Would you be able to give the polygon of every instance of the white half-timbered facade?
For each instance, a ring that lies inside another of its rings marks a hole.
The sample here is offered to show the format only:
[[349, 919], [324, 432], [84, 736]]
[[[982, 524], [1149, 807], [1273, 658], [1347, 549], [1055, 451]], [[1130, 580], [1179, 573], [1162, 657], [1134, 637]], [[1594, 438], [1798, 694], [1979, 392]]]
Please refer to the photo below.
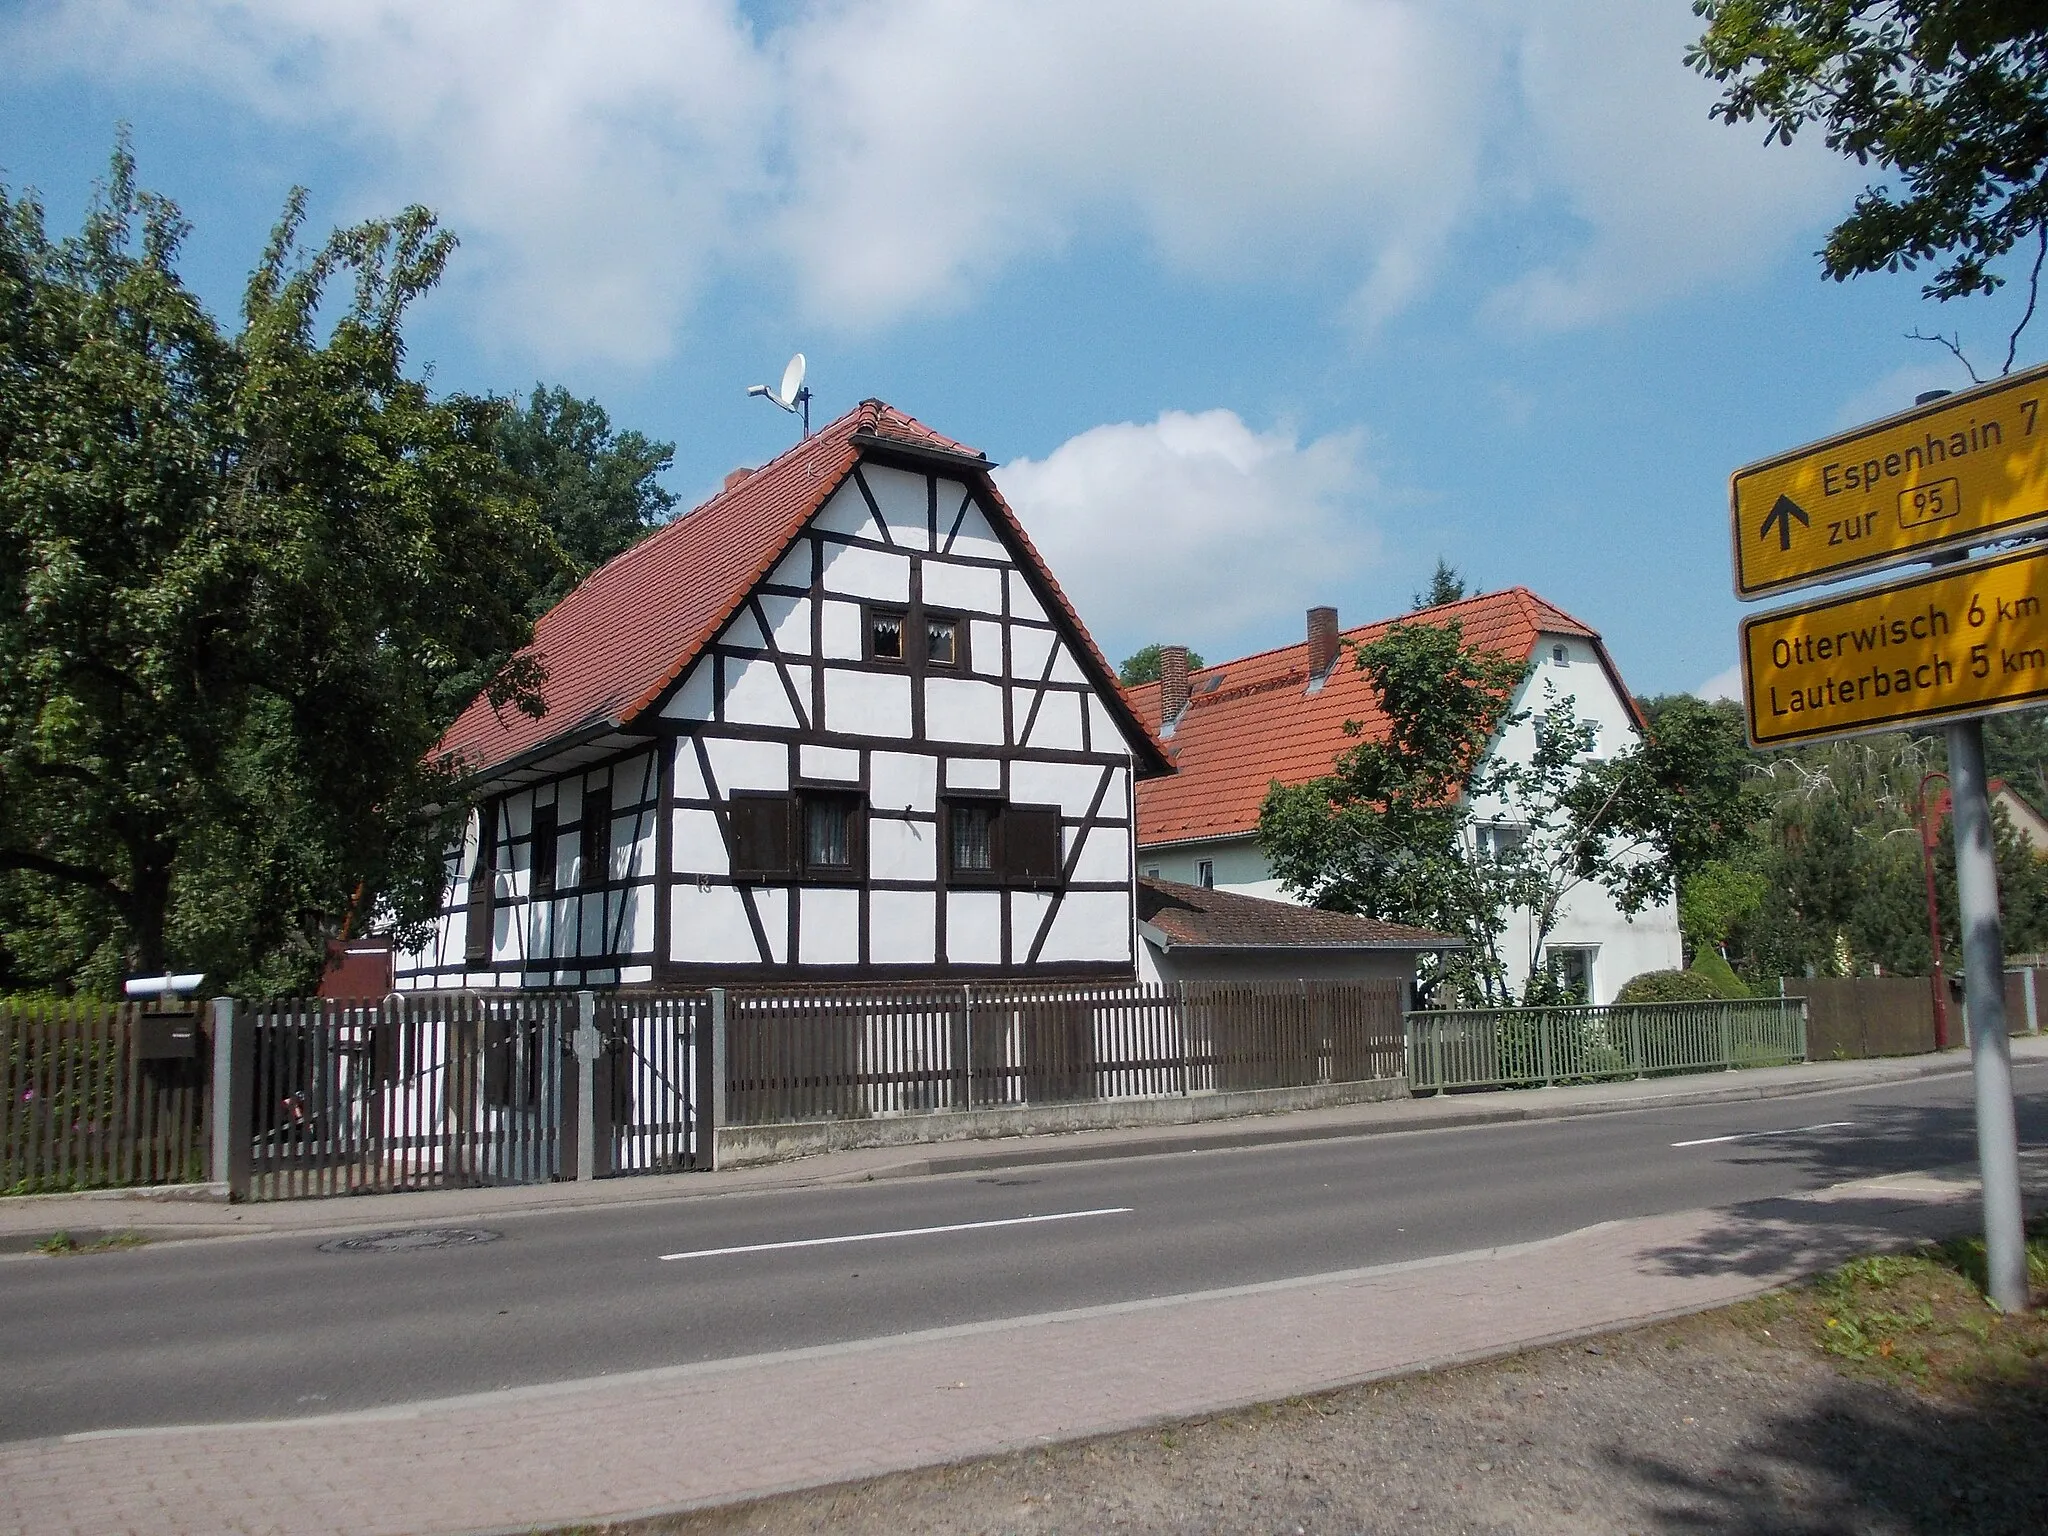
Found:
[[445, 909], [429, 945], [396, 958], [401, 989], [1134, 975], [1134, 780], [1171, 769], [989, 479], [988, 461], [873, 400], [596, 572], [537, 625], [534, 651], [547, 671], [548, 714], [538, 722], [473, 704], [442, 744], [468, 761], [479, 808], [448, 859]]

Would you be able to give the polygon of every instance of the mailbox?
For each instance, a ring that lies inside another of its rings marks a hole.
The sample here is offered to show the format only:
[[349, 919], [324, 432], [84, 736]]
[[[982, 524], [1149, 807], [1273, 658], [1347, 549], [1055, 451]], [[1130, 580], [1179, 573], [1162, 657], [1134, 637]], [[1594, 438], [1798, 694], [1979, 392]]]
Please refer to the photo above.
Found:
[[152, 1011], [141, 1014], [135, 1029], [135, 1058], [139, 1061], [190, 1061], [199, 1054], [201, 1042], [200, 1022], [196, 1013]]

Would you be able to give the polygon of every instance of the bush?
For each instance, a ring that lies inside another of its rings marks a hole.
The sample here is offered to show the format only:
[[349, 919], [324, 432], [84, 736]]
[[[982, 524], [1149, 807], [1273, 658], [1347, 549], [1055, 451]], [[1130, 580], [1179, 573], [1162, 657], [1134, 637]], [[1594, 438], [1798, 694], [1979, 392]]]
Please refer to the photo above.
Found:
[[1639, 974], [1624, 984], [1615, 997], [1616, 1004], [1642, 1004], [1718, 1000], [1724, 995], [1714, 980], [1696, 971], [1680, 970], [1658, 970]]
[[1693, 974], [1703, 977], [1719, 989], [1715, 995], [1724, 999], [1737, 1000], [1750, 998], [1752, 994], [1737, 976], [1727, 960], [1717, 950], [1703, 945], [1691, 968]]

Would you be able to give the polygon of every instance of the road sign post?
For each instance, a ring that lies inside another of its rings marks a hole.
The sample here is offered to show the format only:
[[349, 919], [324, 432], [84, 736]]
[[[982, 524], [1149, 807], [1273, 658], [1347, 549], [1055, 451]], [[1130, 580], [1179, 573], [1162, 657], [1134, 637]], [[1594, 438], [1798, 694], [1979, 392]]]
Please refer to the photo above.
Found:
[[1982, 561], [1966, 559], [1968, 548], [2048, 526], [2048, 426], [2037, 419], [2048, 392], [2048, 366], [1964, 393], [1923, 401], [1913, 411], [1740, 470], [1730, 481], [1736, 594], [1745, 599], [1923, 560], [1936, 564], [1932, 573], [1745, 620], [1741, 633], [1746, 719], [1752, 744], [1775, 747], [1943, 720], [1946, 729], [1990, 1299], [2005, 1311], [2025, 1310], [2030, 1300], [2020, 1190], [1996, 861], [1983, 752], [1982, 717], [2048, 700], [2048, 545]]

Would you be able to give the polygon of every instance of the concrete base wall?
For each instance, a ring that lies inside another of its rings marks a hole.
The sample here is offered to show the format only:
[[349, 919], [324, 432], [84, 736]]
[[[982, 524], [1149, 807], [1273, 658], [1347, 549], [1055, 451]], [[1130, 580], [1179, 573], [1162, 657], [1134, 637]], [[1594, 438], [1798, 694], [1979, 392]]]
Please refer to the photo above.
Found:
[[772, 1163], [825, 1152], [1076, 1131], [1172, 1125], [1395, 1099], [1407, 1096], [1406, 1079], [1388, 1078], [1357, 1082], [1160, 1098], [999, 1107], [973, 1111], [914, 1114], [881, 1118], [718, 1129], [716, 1165], [721, 1169]]

